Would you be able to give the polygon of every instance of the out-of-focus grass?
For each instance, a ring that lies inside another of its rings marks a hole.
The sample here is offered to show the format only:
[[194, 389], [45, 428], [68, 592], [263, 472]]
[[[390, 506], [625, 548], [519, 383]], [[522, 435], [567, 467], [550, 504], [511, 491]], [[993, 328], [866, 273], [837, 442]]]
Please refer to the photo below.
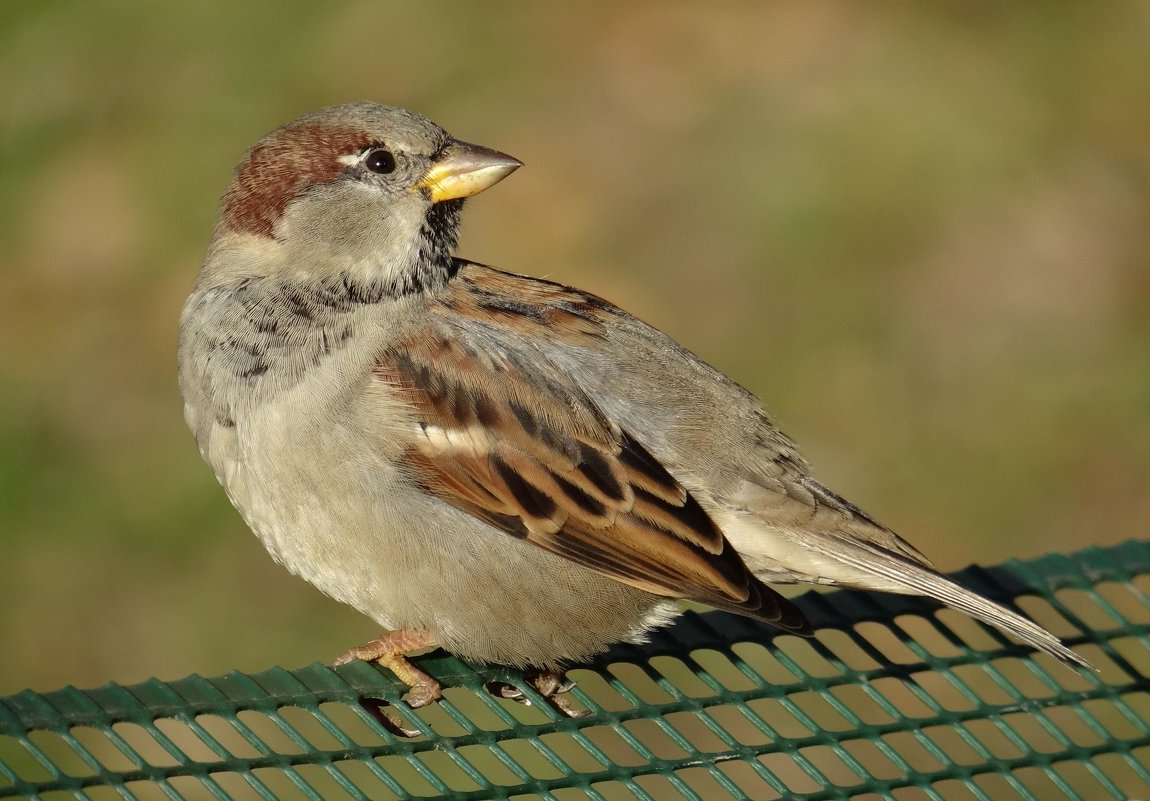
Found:
[[216, 201], [239, 154], [264, 131], [318, 105], [367, 98], [418, 109], [463, 138], [514, 152], [528, 166], [470, 207], [462, 246], [468, 257], [596, 290], [665, 329], [760, 395], [818, 466], [821, 477], [950, 567], [1146, 535], [1150, 526], [1150, 135], [1150, 17], [1144, 4], [996, 4], [731, 6], [458, 4], [303, 3], [176, 4], [45, 0], [0, 4], [0, 602], [0, 691], [311, 662], [373, 635], [371, 624], [288, 576], [271, 562], [228, 505], [183, 427], [173, 365], [177, 314], [210, 233]]

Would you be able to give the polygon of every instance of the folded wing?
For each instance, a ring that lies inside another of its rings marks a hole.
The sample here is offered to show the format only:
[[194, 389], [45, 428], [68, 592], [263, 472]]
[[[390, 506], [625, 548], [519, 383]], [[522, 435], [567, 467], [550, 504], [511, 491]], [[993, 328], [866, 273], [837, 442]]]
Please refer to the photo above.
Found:
[[572, 380], [538, 352], [509, 345], [508, 338], [484, 327], [430, 320], [427, 327], [381, 356], [375, 376], [414, 409], [419, 422], [404, 464], [426, 491], [506, 532], [615, 579], [660, 596], [688, 599], [758, 618], [790, 631], [807, 632], [807, 623], [795, 606], [754, 577], [697, 500], [639, 443], [603, 414]]

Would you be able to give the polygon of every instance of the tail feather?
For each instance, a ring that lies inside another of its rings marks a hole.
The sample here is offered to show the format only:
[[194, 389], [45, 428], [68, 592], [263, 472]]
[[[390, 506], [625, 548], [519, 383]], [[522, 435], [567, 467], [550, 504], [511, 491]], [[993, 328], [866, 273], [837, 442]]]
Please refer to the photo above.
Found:
[[[906, 588], [904, 593], [927, 596], [1016, 637], [1025, 643], [1058, 659], [1069, 666], [1077, 666], [1097, 671], [1091, 663], [1063, 644], [1058, 638], [1032, 621], [966, 588], [934, 571], [879, 548], [852, 541], [836, 543], [834, 558], [851, 568], [854, 575], [870, 573], [883, 580], [884, 587], [892, 585]], [[856, 580], [851, 582], [854, 587], [867, 588]]]

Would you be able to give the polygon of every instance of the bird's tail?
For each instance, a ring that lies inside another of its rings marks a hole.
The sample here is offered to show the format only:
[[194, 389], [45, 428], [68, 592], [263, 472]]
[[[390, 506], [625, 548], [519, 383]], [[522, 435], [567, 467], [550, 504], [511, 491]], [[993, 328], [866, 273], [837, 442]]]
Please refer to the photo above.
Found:
[[1051, 655], [1068, 665], [1097, 670], [1093, 665], [1036, 623], [964, 587], [939, 573], [904, 556], [892, 553], [873, 543], [861, 542], [848, 535], [841, 535], [826, 543], [824, 548], [814, 548], [821, 553], [818, 573], [810, 578], [839, 586], [926, 596], [993, 626], [1035, 648]]

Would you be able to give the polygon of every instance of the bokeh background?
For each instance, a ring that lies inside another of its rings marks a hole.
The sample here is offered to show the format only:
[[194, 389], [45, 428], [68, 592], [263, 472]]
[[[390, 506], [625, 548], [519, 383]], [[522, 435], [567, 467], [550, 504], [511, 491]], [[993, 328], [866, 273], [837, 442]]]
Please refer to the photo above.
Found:
[[5, 0], [0, 10], [0, 693], [309, 663], [376, 635], [371, 624], [276, 567], [228, 504], [185, 430], [174, 370], [177, 316], [210, 235], [218, 199], [241, 152], [268, 129], [317, 106], [365, 98], [414, 108], [466, 139], [514, 153], [528, 166], [470, 206], [460, 252], [480, 261], [577, 285], [612, 299], [668, 332], [759, 395], [816, 464], [820, 478], [914, 541], [945, 570], [1150, 535], [1150, 6], [1140, 2], [1061, 3], [545, 4]]

